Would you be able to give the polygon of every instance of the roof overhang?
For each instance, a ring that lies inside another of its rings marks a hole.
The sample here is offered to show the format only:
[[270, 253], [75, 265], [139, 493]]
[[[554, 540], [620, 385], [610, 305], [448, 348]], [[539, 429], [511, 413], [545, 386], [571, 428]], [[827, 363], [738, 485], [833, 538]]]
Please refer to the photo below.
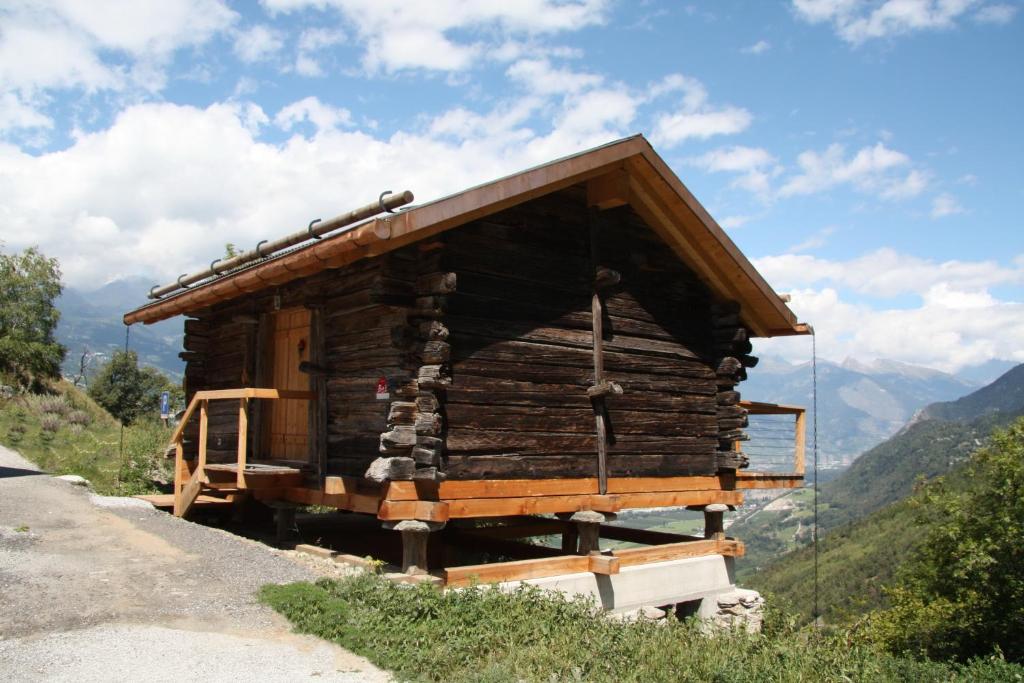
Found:
[[178, 315], [192, 313], [212, 305], [390, 251], [538, 197], [588, 180], [605, 189], [612, 187], [646, 221], [673, 250], [720, 298], [740, 302], [742, 322], [758, 337], [809, 334], [809, 325], [799, 323], [790, 309], [642, 136], [637, 135], [520, 172], [401, 212], [377, 217], [344, 231], [171, 295], [125, 314], [124, 324], [153, 323]]

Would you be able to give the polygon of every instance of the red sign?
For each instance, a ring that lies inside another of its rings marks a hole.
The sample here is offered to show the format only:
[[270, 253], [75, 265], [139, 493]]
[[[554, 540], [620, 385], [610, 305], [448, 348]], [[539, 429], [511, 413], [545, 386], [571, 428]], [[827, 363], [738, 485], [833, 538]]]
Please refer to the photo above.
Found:
[[385, 377], [380, 377], [376, 386], [376, 400], [385, 400], [390, 398], [389, 390], [387, 381]]

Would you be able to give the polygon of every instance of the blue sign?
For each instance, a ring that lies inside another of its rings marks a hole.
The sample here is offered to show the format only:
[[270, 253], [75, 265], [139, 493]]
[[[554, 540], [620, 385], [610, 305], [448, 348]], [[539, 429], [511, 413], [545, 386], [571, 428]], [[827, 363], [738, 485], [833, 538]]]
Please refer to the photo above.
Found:
[[161, 393], [160, 400], [160, 417], [163, 419], [167, 419], [170, 417], [169, 402], [169, 392], [165, 391]]

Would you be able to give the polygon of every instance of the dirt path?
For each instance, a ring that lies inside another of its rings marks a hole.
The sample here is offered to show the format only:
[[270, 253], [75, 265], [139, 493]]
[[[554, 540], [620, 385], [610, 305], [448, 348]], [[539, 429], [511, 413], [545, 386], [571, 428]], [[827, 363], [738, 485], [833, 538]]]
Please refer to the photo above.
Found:
[[0, 678], [17, 681], [58, 680], [236, 681], [241, 678], [263, 681], [385, 681], [389, 677], [358, 656], [317, 639], [291, 634], [286, 620], [256, 602], [254, 592], [263, 584], [316, 578], [310, 569], [250, 540], [177, 519], [145, 504], [113, 507], [125, 499], [95, 499], [89, 490], [40, 473], [16, 453], [0, 446]]

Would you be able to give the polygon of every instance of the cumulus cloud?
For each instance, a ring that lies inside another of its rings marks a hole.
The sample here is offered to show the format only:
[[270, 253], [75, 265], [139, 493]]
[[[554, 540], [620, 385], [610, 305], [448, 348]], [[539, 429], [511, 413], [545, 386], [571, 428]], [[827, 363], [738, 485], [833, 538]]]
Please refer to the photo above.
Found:
[[755, 265], [773, 284], [785, 290], [823, 283], [842, 286], [861, 294], [882, 297], [894, 297], [906, 294], [924, 295], [930, 288], [941, 284], [960, 291], [978, 291], [999, 285], [1024, 285], [1024, 263], [1017, 261], [1011, 268], [992, 261], [969, 261], [951, 260], [939, 262], [908, 255], [889, 248], [881, 248], [853, 259], [842, 261], [823, 259], [808, 255], [788, 254], [763, 257], [754, 260]]
[[[52, 88], [77, 87], [90, 92], [123, 88], [133, 72], [144, 75], [165, 62], [171, 53], [183, 47], [202, 44], [237, 21], [237, 15], [220, 0], [156, 0], [122, 3], [109, 1], [84, 3], [71, 0], [50, 0], [44, 2], [8, 4], [0, 13], [4, 26], [0, 39], [0, 88], [32, 92]], [[137, 85], [144, 88], [147, 83], [140, 80]], [[108, 59], [112, 52], [119, 59]]]
[[337, 29], [321, 28], [305, 29], [299, 36], [294, 68], [295, 72], [305, 77], [317, 77], [325, 75], [320, 62], [320, 54], [326, 48], [342, 43], [346, 38], [345, 33]]
[[860, 149], [850, 158], [845, 157], [845, 147], [835, 142], [822, 152], [808, 150], [797, 156], [797, 164], [801, 172], [787, 180], [779, 190], [779, 195], [784, 197], [817, 193], [841, 185], [849, 185], [860, 192], [873, 193], [884, 199], [900, 199], [916, 196], [928, 186], [928, 177], [925, 172], [914, 169], [904, 175], [899, 171], [911, 164], [907, 155], [887, 147], [882, 143]]
[[352, 127], [348, 111], [312, 97], [285, 106], [274, 115], [274, 124], [294, 133], [281, 143], [269, 143], [258, 134], [269, 119], [258, 105], [242, 102], [219, 103], [204, 109], [165, 103], [138, 104], [128, 107], [104, 130], [79, 134], [67, 149], [34, 155], [0, 144], [0, 204], [5, 210], [4, 240], [12, 250], [38, 243], [47, 254], [60, 258], [67, 282], [76, 285], [96, 285], [119, 276], [142, 274], [162, 281], [201, 266], [223, 251], [225, 241], [245, 245], [304, 226], [313, 217], [327, 217], [374, 199], [383, 189], [412, 189], [421, 202], [621, 136], [636, 114], [636, 100], [628, 94], [598, 87], [559, 102], [545, 130], [526, 125], [531, 109], [546, 102], [531, 98], [511, 98], [488, 113], [451, 110], [425, 122], [420, 127], [380, 137]]
[[[304, 10], [332, 8], [355, 32], [364, 49], [363, 64], [366, 71], [391, 73], [407, 69], [422, 69], [442, 71], [460, 71], [468, 69], [489, 49], [496, 49], [505, 44], [510, 36], [529, 36], [575, 30], [604, 21], [607, 0], [519, 0], [515, 2], [498, 3], [487, 0], [440, 0], [428, 3], [411, 3], [400, 0], [265, 0], [264, 5], [273, 12], [292, 12]], [[472, 28], [478, 39], [466, 40], [463, 32]]]
[[274, 55], [280, 51], [284, 43], [279, 32], [267, 26], [257, 25], [239, 32], [235, 38], [234, 47], [234, 52], [243, 62], [252, 63], [262, 61]]
[[724, 172], [738, 173], [738, 177], [730, 185], [756, 194], [766, 201], [771, 195], [771, 178], [782, 172], [782, 167], [777, 164], [776, 158], [763, 148], [754, 148], [742, 146], [732, 146], [715, 149], [700, 156], [689, 159], [685, 162], [711, 173]]
[[307, 121], [315, 126], [317, 130], [328, 130], [340, 127], [351, 126], [353, 122], [351, 113], [347, 108], [335, 107], [324, 103], [314, 96], [310, 96], [290, 104], [281, 109], [274, 117], [274, 123], [283, 130], [290, 131], [297, 125]]
[[741, 49], [741, 52], [745, 54], [759, 55], [771, 50], [771, 44], [767, 41], [763, 39]]
[[653, 99], [671, 94], [681, 98], [677, 110], [660, 114], [654, 121], [651, 136], [654, 143], [670, 148], [690, 138], [703, 139], [718, 135], [733, 134], [743, 131], [750, 125], [753, 116], [745, 109], [730, 105], [711, 105], [707, 90], [700, 80], [681, 74], [672, 74], [650, 88], [649, 97]]
[[[811, 23], [830, 23], [840, 38], [853, 45], [860, 45], [870, 40], [886, 38], [927, 30], [947, 30], [955, 27], [958, 21], [981, 4], [978, 0], [875, 0], [868, 2], [857, 0], [792, 0], [792, 6], [797, 16]], [[994, 22], [1006, 16], [1004, 23], [1012, 17], [1012, 12], [1008, 15], [1002, 5], [988, 5], [980, 9], [976, 19], [984, 21], [983, 17], [991, 17]]]
[[[939, 283], [926, 291], [916, 307], [874, 306], [848, 301], [835, 287], [790, 290], [791, 306], [801, 319], [810, 322], [816, 331], [818, 355], [837, 361], [849, 357], [863, 358], [878, 357], [938, 368], [950, 372], [995, 358], [1024, 361], [1024, 351], [1018, 341], [1024, 333], [1024, 303], [997, 299], [986, 292], [959, 290], [950, 285]], [[757, 340], [755, 352], [778, 354], [793, 360], [805, 360], [809, 355], [808, 345], [796, 339]]]
[[935, 197], [933, 200], [930, 214], [933, 219], [936, 219], [965, 212], [955, 197], [947, 193], [943, 193]]

